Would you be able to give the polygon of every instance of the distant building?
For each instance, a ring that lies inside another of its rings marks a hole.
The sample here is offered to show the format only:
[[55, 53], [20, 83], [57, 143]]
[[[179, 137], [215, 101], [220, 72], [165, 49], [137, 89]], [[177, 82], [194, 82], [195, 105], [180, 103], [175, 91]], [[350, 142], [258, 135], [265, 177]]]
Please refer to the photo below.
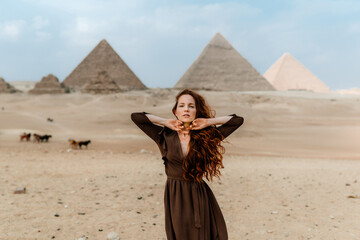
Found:
[[174, 87], [178, 89], [185, 88], [210, 90], [231, 91], [260, 91], [274, 90], [273, 86], [237, 51], [232, 46], [220, 33], [217, 33], [208, 44], [197, 59], [193, 63]]
[[48, 74], [48, 75], [42, 78], [41, 81], [35, 84], [34, 88], [29, 91], [30, 94], [58, 94], [65, 93], [66, 91], [65, 87], [60, 83], [57, 77], [51, 74]]
[[21, 91], [17, 89], [8, 83], [7, 82], [6, 83], [4, 79], [0, 77], [0, 93], [16, 93], [21, 92]]
[[146, 89], [146, 87], [138, 78], [108, 43], [106, 40], [102, 40], [90, 53], [72, 72], [63, 82], [63, 84], [72, 90], [81, 90], [84, 86], [92, 81], [98, 81], [93, 79], [98, 77], [100, 72], [106, 72], [110, 79], [112, 79], [118, 86], [120, 90], [125, 91], [129, 90], [138, 89], [136, 90]]
[[331, 90], [323, 82], [292, 56], [288, 53], [285, 53], [265, 72], [264, 77], [278, 90], [286, 91], [287, 90], [304, 90], [316, 92], [328, 92]]

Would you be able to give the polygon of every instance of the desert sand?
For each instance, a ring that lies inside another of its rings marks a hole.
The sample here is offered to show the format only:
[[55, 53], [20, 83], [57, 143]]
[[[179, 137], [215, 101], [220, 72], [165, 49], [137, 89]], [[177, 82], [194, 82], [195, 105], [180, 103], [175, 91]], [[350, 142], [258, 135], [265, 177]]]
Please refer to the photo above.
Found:
[[[166, 89], [151, 89], [109, 95], [67, 94], [56, 95], [0, 94], [0, 239], [12, 240], [39, 239], [106, 239], [109, 232], [117, 232], [121, 239], [166, 239], [164, 227], [163, 194], [166, 177], [163, 164], [156, 145], [130, 121], [130, 112], [144, 111], [164, 117], [172, 117], [171, 111], [177, 91]], [[221, 207], [228, 227], [229, 239], [237, 240], [288, 239], [360, 239], [360, 227], [358, 221], [360, 214], [360, 96], [329, 93], [294, 92], [201, 92], [219, 116], [235, 113], [245, 118], [245, 124], [227, 139], [222, 178], [209, 183]], [[20, 142], [19, 135], [24, 132], [53, 135], [48, 143]], [[78, 140], [92, 140], [87, 149], [72, 149], [67, 142], [70, 138]], [[17, 187], [26, 187], [26, 194], [13, 194]], [[55, 121], [48, 122], [49, 117]]]

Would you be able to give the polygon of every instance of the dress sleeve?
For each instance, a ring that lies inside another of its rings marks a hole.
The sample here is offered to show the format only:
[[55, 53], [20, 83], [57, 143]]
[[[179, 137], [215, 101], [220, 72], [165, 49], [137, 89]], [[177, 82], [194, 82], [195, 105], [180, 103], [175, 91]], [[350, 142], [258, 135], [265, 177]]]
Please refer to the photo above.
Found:
[[137, 112], [131, 114], [131, 118], [134, 123], [146, 134], [158, 144], [159, 144], [161, 136], [160, 133], [164, 128], [164, 127], [159, 126], [152, 123], [145, 114], [148, 114], [145, 112]]
[[244, 120], [243, 117], [238, 116], [235, 114], [231, 114], [232, 118], [228, 121], [222, 125], [216, 128], [222, 133], [224, 139], [228, 136], [243, 124]]

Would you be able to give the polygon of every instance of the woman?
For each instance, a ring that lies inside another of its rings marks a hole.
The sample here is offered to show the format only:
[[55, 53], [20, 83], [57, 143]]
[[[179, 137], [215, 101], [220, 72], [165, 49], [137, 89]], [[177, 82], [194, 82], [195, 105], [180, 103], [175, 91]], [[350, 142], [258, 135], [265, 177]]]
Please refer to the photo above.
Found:
[[156, 142], [161, 152], [164, 162], [167, 179], [164, 197], [165, 213], [165, 227], [168, 240], [224, 240], [228, 239], [225, 221], [218, 204], [211, 190], [203, 179], [212, 180], [213, 177], [220, 177], [219, 169], [223, 168], [222, 161], [222, 155], [224, 151], [221, 141], [243, 124], [243, 118], [235, 115], [219, 117], [215, 118], [202, 96], [193, 91], [185, 89], [176, 96], [176, 102], [172, 110], [177, 119], [165, 119], [146, 113], [133, 113], [131, 117], [135, 124], [151, 138]]

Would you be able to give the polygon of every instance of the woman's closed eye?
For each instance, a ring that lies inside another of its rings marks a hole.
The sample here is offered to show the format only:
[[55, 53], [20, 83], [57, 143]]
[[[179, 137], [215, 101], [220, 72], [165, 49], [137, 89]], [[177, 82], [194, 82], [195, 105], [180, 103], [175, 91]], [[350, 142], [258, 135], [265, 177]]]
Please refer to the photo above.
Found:
[[[193, 105], [189, 105], [189, 108], [195, 108], [195, 106]], [[185, 107], [185, 105], [180, 105], [177, 107], [182, 108], [180, 107]]]
[[[178, 106], [180, 107], [184, 107], [186, 105], [184, 104], [180, 105]], [[189, 104], [191, 105], [187, 105], [190, 107], [195, 107], [195, 105]]]

